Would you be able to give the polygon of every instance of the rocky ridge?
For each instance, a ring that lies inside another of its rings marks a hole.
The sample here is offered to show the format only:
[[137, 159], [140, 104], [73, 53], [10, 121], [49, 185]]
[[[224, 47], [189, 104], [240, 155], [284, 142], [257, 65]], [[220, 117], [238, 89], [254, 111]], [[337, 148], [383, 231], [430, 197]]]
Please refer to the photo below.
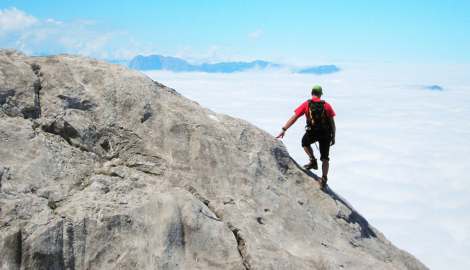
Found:
[[347, 201], [330, 189], [322, 193], [315, 181], [316, 175], [303, 171], [291, 158], [281, 142], [246, 121], [215, 113], [182, 96], [172, 89], [153, 81], [138, 71], [90, 58], [66, 55], [39, 57], [29, 57], [17, 51], [0, 49], [0, 269], [428, 269], [412, 255], [395, 247], [377, 230], [370, 225]]

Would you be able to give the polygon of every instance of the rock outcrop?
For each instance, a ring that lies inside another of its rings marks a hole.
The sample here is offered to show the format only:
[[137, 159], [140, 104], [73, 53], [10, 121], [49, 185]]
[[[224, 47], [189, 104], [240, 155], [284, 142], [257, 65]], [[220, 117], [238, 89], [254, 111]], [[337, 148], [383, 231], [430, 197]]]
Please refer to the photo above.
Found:
[[316, 176], [301, 169], [290, 157], [282, 143], [264, 131], [242, 120], [215, 113], [182, 96], [172, 89], [153, 81], [138, 71], [90, 58], [65, 55], [42, 57], [29, 57], [12, 50], [0, 50], [0, 269], [340, 269], [427, 269], [423, 264], [406, 252], [395, 247], [363, 218], [347, 201], [330, 189], [322, 192], [315, 181]]

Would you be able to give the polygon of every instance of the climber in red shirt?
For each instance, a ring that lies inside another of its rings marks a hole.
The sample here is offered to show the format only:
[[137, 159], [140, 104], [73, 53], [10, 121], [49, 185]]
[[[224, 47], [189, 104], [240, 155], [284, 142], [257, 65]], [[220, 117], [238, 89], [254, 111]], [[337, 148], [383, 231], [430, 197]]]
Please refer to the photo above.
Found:
[[327, 176], [329, 168], [329, 147], [335, 144], [335, 138], [336, 128], [334, 120], [335, 113], [330, 105], [326, 102], [320, 99], [323, 93], [321, 86], [316, 85], [312, 89], [312, 98], [301, 105], [294, 111], [296, 113], [289, 120], [283, 128], [280, 134], [275, 138], [283, 138], [286, 130], [294, 124], [301, 116], [306, 115], [307, 121], [306, 132], [302, 139], [302, 146], [309, 157], [310, 163], [303, 167], [308, 170], [312, 169], [317, 170], [318, 166], [317, 162], [315, 158], [311, 144], [319, 141], [320, 159], [322, 162], [322, 177], [318, 179], [322, 191], [325, 187], [328, 179]]

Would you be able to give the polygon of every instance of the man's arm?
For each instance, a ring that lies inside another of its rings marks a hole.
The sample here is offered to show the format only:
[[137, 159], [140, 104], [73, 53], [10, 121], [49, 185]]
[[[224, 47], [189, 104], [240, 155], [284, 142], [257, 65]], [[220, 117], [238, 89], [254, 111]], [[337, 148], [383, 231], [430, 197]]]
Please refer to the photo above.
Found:
[[333, 118], [329, 118], [330, 123], [332, 130], [332, 135], [331, 146], [335, 144], [335, 140], [336, 128], [334, 118], [332, 117]]
[[295, 123], [300, 116], [297, 116], [295, 113], [294, 116], [291, 117], [288, 121], [284, 127], [284, 128], [281, 132], [276, 138], [283, 138], [285, 134], [285, 130], [286, 130]]

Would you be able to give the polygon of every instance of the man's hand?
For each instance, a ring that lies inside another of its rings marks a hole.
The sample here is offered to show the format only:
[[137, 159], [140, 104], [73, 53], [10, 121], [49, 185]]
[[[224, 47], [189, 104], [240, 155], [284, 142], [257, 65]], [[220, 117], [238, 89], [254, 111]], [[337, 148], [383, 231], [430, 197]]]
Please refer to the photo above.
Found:
[[333, 146], [335, 143], [335, 137], [332, 137], [331, 141], [330, 146]]
[[291, 117], [284, 127], [283, 126], [281, 133], [275, 138], [283, 138], [285, 134], [285, 131], [291, 126], [295, 123], [300, 116], [297, 116], [295, 113], [294, 116]]

